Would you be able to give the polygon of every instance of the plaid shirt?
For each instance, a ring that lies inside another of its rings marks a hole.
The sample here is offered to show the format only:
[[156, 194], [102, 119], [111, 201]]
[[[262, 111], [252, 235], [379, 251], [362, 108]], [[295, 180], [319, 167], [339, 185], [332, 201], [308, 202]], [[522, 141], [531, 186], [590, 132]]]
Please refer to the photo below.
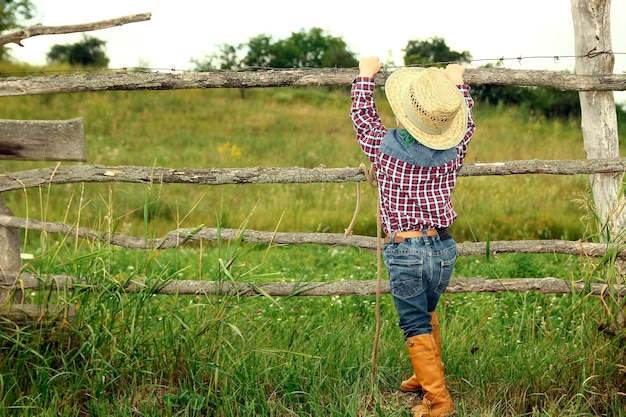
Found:
[[441, 165], [431, 167], [414, 165], [381, 152], [382, 140], [396, 129], [388, 129], [382, 125], [373, 97], [375, 86], [375, 78], [357, 77], [353, 83], [351, 94], [352, 101], [351, 116], [359, 144], [376, 169], [382, 224], [385, 233], [449, 227], [457, 217], [451, 202], [451, 195], [457, 180], [457, 175], [463, 163], [469, 143], [475, 131], [475, 126], [472, 114], [473, 100], [469, 93], [470, 87], [466, 84], [458, 86], [464, 97], [469, 108], [466, 134], [455, 149], [455, 157]]

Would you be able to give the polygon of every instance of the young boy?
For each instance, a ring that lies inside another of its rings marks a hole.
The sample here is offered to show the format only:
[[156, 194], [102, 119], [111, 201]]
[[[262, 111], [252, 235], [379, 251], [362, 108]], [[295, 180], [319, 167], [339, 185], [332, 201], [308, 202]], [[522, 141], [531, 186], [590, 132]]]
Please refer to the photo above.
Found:
[[384, 241], [383, 256], [389, 273], [390, 289], [411, 360], [414, 375], [400, 385], [401, 392], [424, 392], [423, 403], [413, 407], [414, 416], [446, 416], [454, 413], [454, 406], [445, 385], [437, 314], [435, 310], [439, 300], [449, 283], [457, 253], [456, 244], [447, 229], [457, 217], [451, 202], [451, 195], [475, 128], [472, 112], [473, 101], [469, 93], [470, 87], [464, 83], [465, 68], [454, 63], [444, 68], [403, 68], [391, 74], [385, 83], [385, 93], [396, 118], [397, 129], [387, 129], [381, 122], [373, 97], [376, 75], [383, 65], [377, 56], [361, 59], [359, 66], [359, 76], [353, 81], [351, 115], [359, 145], [375, 167], [378, 184], [381, 220], [386, 237]]

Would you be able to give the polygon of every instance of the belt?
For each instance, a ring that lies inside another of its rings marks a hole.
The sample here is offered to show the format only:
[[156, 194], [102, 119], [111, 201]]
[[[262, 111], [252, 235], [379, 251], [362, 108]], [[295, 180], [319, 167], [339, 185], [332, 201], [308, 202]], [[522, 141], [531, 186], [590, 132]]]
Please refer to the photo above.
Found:
[[[399, 232], [395, 233], [393, 243], [397, 244], [402, 242], [408, 238], [419, 238], [424, 237], [424, 233], [421, 231], [407, 231], [405, 232]], [[441, 240], [447, 240], [452, 238], [446, 227], [441, 229], [427, 229], [425, 232], [427, 236], [439, 236]], [[389, 244], [391, 241], [389, 236], [384, 237], [384, 244]]]

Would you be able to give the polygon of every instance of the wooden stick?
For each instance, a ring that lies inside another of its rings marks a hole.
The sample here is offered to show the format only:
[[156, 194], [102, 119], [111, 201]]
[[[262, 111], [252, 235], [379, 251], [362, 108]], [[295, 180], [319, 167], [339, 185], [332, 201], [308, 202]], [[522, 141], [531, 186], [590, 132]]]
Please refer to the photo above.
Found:
[[144, 13], [140, 14], [131, 15], [100, 21], [90, 23], [56, 26], [45, 26], [40, 24], [21, 29], [17, 31], [2, 35], [0, 35], [0, 45], [4, 45], [10, 43], [15, 43], [23, 47], [21, 41], [34, 36], [73, 33], [99, 30], [114, 27], [120, 26], [125, 24], [149, 20], [151, 17], [151, 13]]

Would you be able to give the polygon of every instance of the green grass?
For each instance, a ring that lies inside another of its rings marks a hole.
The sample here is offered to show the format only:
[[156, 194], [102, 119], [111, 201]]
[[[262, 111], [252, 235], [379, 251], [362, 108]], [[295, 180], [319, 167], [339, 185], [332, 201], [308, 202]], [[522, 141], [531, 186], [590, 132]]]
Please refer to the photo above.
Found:
[[[73, 254], [71, 249], [48, 248], [58, 256], [36, 256], [26, 269], [73, 273], [88, 278], [90, 287], [66, 293], [32, 292], [27, 297], [55, 303], [60, 300], [77, 306], [77, 318], [56, 327], [30, 325], [17, 328], [6, 322], [3, 327], [0, 397], [6, 413], [21, 415], [90, 415], [303, 416], [386, 415], [405, 416], [414, 396], [396, 393], [398, 383], [411, 372], [391, 298], [383, 294], [380, 307], [382, 324], [374, 379], [372, 375], [372, 351], [376, 334], [376, 296], [312, 297], [249, 297], [194, 295], [152, 295], [162, 279], [210, 279], [255, 282], [290, 280], [376, 279], [376, 253], [355, 248], [337, 248], [309, 245], [289, 247], [229, 244], [153, 252], [93, 250]], [[445, 294], [439, 307], [447, 380], [460, 416], [624, 415], [624, 340], [600, 330], [606, 318], [601, 299], [582, 295], [545, 295], [532, 292], [521, 294]], [[529, 256], [505, 255], [488, 261], [481, 257], [462, 258], [457, 265], [455, 276], [472, 276], [477, 273], [496, 278], [521, 274], [570, 278], [579, 261], [568, 257], [537, 256], [520, 271], [520, 263]], [[153, 278], [143, 292], [128, 294], [122, 290], [133, 278], [146, 273]]]
[[[290, 247], [204, 241], [173, 250], [130, 251], [60, 235], [22, 232], [23, 251], [34, 256], [24, 262], [24, 271], [43, 275], [65, 273], [88, 279], [74, 290], [27, 290], [27, 302], [76, 306], [76, 317], [65, 321], [18, 324], [3, 319], [0, 325], [0, 415], [46, 416], [69, 415], [164, 416], [408, 416], [413, 396], [397, 393], [397, 385], [412, 372], [390, 296], [381, 296], [381, 330], [374, 378], [372, 352], [376, 335], [376, 296], [278, 297], [262, 296], [154, 295], [164, 281], [193, 279], [244, 282], [366, 280], [376, 279], [377, 253], [353, 248], [302, 245]], [[0, 105], [5, 119], [63, 119], [84, 116], [90, 164], [204, 168], [261, 166], [346, 167], [366, 162], [356, 143], [348, 117], [349, 99], [347, 89], [202, 90], [163, 92], [112, 92], [0, 98]], [[620, 296], [548, 295], [530, 292], [444, 294], [439, 307], [447, 381], [460, 416], [626, 416], [626, 367], [624, 333], [614, 330], [625, 301]], [[344, 232], [353, 215], [356, 197], [354, 184], [212, 186], [109, 184], [76, 184], [2, 194], [5, 202], [17, 215], [149, 238], [179, 227], [245, 227], [258, 230]], [[554, 238], [595, 240], [585, 176], [513, 176], [460, 179], [454, 198], [459, 217], [452, 231], [457, 241]], [[526, 159], [584, 159], [578, 121], [545, 121], [521, 109], [476, 106], [477, 130], [468, 161], [496, 161]], [[622, 265], [611, 256], [598, 260], [558, 255], [500, 254], [494, 257], [462, 257], [456, 262], [455, 277], [519, 278], [548, 276], [586, 282], [623, 283]], [[375, 191], [364, 184], [362, 209], [354, 233], [376, 235]], [[4, 160], [0, 165], [8, 173], [55, 164]], [[147, 286], [137, 294], [123, 291], [134, 279], [148, 276]], [[380, 109], [387, 122], [392, 117], [380, 95]]]

